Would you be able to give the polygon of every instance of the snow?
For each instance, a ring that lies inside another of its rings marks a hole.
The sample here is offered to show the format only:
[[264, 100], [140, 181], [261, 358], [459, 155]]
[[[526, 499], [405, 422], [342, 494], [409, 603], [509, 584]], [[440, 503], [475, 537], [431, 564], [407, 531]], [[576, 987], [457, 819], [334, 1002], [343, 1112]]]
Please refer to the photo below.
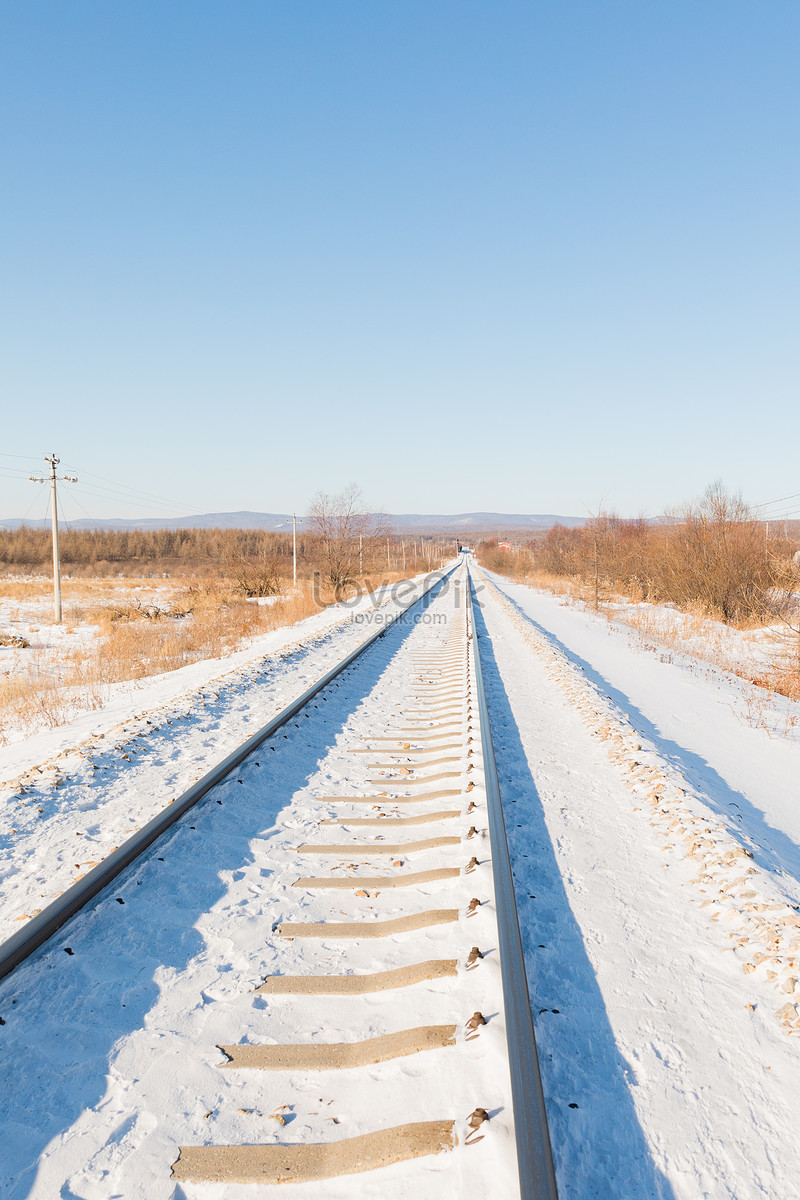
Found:
[[[636, 649], [627, 633], [611, 633], [605, 620], [494, 577], [515, 604], [501, 602], [491, 588], [481, 591], [494, 664], [485, 674], [510, 841], [561, 1199], [603, 1196], [790, 1200], [797, 1195], [800, 1153], [795, 1133], [800, 1113], [796, 995], [781, 989], [797, 976], [798, 936], [796, 846], [790, 801], [799, 749], [744, 726], [731, 704], [736, 682], [680, 665], [662, 663]], [[728, 816], [733, 789], [738, 783], [741, 818]], [[777, 928], [785, 939], [778, 948], [771, 940]]]
[[[498, 956], [485, 828], [471, 843], [413, 854], [413, 869], [465, 865], [470, 853], [481, 859], [474, 872], [404, 890], [318, 892], [294, 887], [299, 873], [353, 873], [346, 860], [308, 857], [308, 868], [298, 872], [298, 844], [351, 838], [338, 827], [319, 827], [320, 816], [364, 815], [364, 806], [325, 804], [325, 795], [375, 793], [376, 763], [387, 754], [353, 755], [365, 737], [405, 724], [416, 675], [411, 650], [445, 640], [448, 628], [431, 622], [396, 626], [325, 692], [297, 735], [266, 744], [158, 845], [158, 855], [133, 869], [98, 904], [85, 911], [0, 988], [1, 1037], [15, 1051], [7, 1057], [0, 1137], [3, 1146], [2, 1195], [30, 1198], [240, 1200], [274, 1190], [230, 1185], [175, 1185], [168, 1176], [180, 1144], [333, 1140], [411, 1120], [455, 1119], [460, 1145], [450, 1153], [380, 1170], [377, 1176], [292, 1186], [297, 1200], [458, 1195], [473, 1200], [492, 1194], [514, 1197], [516, 1172]], [[220, 1070], [219, 1043], [358, 1040], [430, 1022], [457, 1024], [457, 1047], [334, 1074]], [[440, 958], [458, 960], [458, 976], [353, 999], [254, 994], [266, 974], [359, 973]], [[437, 907], [465, 908], [474, 894], [485, 901], [471, 919], [377, 941], [285, 940], [274, 929], [281, 920], [384, 919]], [[464, 791], [469, 782], [485, 827], [485, 802], [477, 754], [469, 759], [462, 743], [452, 787]], [[468, 1115], [479, 1105], [492, 1113], [489, 1132], [473, 1145], [465, 1144]], [[355, 874], [397, 875], [391, 861], [374, 854], [356, 865]], [[463, 1025], [476, 1009], [485, 1013], [489, 1023], [467, 1042]], [[426, 801], [397, 804], [377, 802], [382, 811], [425, 812]], [[488, 951], [475, 971], [465, 971], [466, 954], [473, 943]], [[426, 614], [453, 607], [452, 592], [433, 601]], [[389, 780], [396, 771], [380, 770], [392, 795], [405, 789]], [[271, 1115], [281, 1108], [287, 1121], [285, 1132]], [[447, 822], [460, 831], [463, 817]]]
[[[218, 658], [210, 658], [161, 674], [103, 686], [104, 701], [91, 711], [76, 713], [73, 719], [52, 729], [38, 729], [32, 734], [28, 729], [4, 729], [7, 744], [0, 746], [0, 783], [5, 782], [65, 751], [76, 748], [85, 738], [108, 732], [113, 728], [231, 674], [236, 670], [353, 622], [362, 623], [367, 613], [391, 599], [403, 604], [404, 588], [418, 586], [423, 577], [419, 576], [404, 584], [378, 589], [327, 607], [300, 622], [250, 638], [242, 648]], [[85, 643], [93, 639], [95, 627], [90, 625], [48, 625], [44, 631], [38, 626], [15, 621], [12, 631], [30, 637], [33, 650], [38, 653], [45, 669], [49, 666], [56, 668], [65, 643], [74, 639]], [[18, 660], [19, 651], [0, 646], [0, 670]]]
[[211, 659], [135, 683], [115, 685], [113, 697], [102, 709], [82, 714], [70, 723], [0, 748], [0, 863], [0, 940], [10, 936], [24, 919], [35, 914], [217, 762], [221, 760], [367, 636], [374, 622], [407, 603], [410, 592], [395, 588], [324, 610], [293, 627], [276, 630], [253, 640], [249, 647], [222, 659]]
[[[297, 876], [349, 871], [347, 858], [309, 856], [298, 871], [298, 844], [355, 839], [359, 831], [318, 826], [319, 818], [364, 815], [364, 807], [323, 803], [326, 794], [367, 792], [384, 755], [352, 755], [355, 739], [395, 723], [409, 693], [409, 653], [443, 633], [434, 623], [394, 628], [332, 686], [295, 734], [264, 746], [167, 836], [156, 851], [0, 987], [5, 1079], [0, 1095], [0, 1195], [8, 1198], [235, 1200], [277, 1194], [273, 1187], [174, 1185], [168, 1175], [179, 1144], [331, 1140], [409, 1120], [456, 1118], [461, 1144], [454, 1152], [320, 1185], [292, 1185], [297, 1198], [514, 1197], [516, 1180], [497, 954], [490, 953], [469, 974], [463, 970], [464, 946], [496, 947], [491, 902], [468, 921], [467, 942], [448, 924], [375, 941], [280, 939], [279, 921], [384, 918], [492, 897], [484, 818], [478, 870], [468, 876], [369, 895], [296, 889]], [[800, 1175], [800, 804], [800, 742], [765, 699], [757, 721], [745, 681], [683, 650], [653, 654], [653, 639], [555, 596], [476, 572], [482, 659], [561, 1200], [796, 1200]], [[330, 613], [232, 659], [185, 668], [118, 697], [111, 708], [8, 751], [7, 776], [57, 755], [33, 790], [5, 804], [18, 832], [4, 835], [11, 865], [1, 883], [6, 921], [64, 887], [91, 855], [98, 856], [242, 740], [363, 638], [393, 607], [393, 600], [361, 622]], [[218, 1043], [356, 1040], [429, 1022], [462, 1022], [477, 1008], [492, 1018], [476, 1040], [457, 1047], [337, 1074], [221, 1071]], [[450, 956], [460, 960], [456, 978], [353, 999], [263, 995], [253, 992], [265, 975], [359, 972]], [[411, 869], [464, 864], [473, 850], [459, 846], [414, 852]], [[493, 1113], [483, 1142], [464, 1146], [465, 1117], [479, 1104]], [[390, 861], [364, 854], [356, 874], [391, 874]], [[429, 826], [391, 831], [392, 842], [435, 835]], [[383, 811], [423, 811], [386, 802]], [[271, 1115], [284, 1104], [285, 1130]], [[453, 602], [442, 595], [427, 614]]]
[[[785, 875], [786, 885], [800, 895], [800, 803], [797, 796], [800, 777], [800, 737], [779, 736], [780, 721], [771, 726], [751, 718], [753, 688], [737, 677], [685, 655], [672, 654], [672, 661], [661, 661], [661, 655], [643, 652], [648, 640], [593, 613], [531, 588], [510, 584], [493, 575], [492, 579], [538, 625], [545, 629], [558, 646], [604, 694], [609, 695], [642, 734], [651, 739], [662, 757], [675, 765], [721, 817], [735, 819], [758, 843], [766, 866]], [[759, 689], [762, 707], [766, 712], [771, 704], [782, 713], [789, 707], [800, 718], [800, 706], [776, 697], [772, 701]]]

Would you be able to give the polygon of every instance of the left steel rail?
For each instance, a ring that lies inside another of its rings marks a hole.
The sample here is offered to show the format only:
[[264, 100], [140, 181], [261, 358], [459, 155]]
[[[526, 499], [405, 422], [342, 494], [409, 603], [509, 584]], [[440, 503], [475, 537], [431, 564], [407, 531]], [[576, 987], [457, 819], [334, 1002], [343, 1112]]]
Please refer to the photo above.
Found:
[[319, 693], [410, 611], [428, 597], [432, 590], [456, 570], [455, 566], [431, 578], [421, 593], [391, 616], [373, 633], [310, 687], [161, 811], [88, 873], [64, 892], [15, 934], [0, 944], [0, 979], [4, 978], [52, 937], [68, 920], [82, 909], [124, 870], [133, 863], [188, 811], [259, 746], [296, 715]]

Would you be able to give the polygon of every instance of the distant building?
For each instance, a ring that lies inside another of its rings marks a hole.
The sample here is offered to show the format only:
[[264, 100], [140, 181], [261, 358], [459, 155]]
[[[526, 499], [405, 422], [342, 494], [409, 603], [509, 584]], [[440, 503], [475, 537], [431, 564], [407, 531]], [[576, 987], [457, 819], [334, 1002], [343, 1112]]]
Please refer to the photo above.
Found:
[[502, 550], [511, 550], [512, 547], [508, 541], [502, 541], [498, 543], [498, 548]]

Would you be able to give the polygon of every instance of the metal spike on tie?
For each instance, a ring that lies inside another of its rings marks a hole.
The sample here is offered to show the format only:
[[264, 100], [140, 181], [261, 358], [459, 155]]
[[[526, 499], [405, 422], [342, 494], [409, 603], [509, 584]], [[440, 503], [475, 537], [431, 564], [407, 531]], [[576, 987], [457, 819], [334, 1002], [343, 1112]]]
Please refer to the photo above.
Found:
[[470, 1019], [466, 1023], [466, 1029], [472, 1032], [476, 1031], [478, 1027], [487, 1023], [485, 1018], [480, 1011], [476, 1011]]
[[467, 839], [471, 839], [472, 837], [477, 835], [478, 832], [475, 826], [471, 826], [467, 834]]
[[483, 954], [477, 946], [473, 946], [468, 955], [467, 960], [467, 968], [469, 969], [475, 965], [479, 959], [483, 959]]
[[479, 864], [477, 858], [473, 856], [467, 865], [466, 869], [466, 873], [471, 873]]
[[474, 1130], [478, 1129], [484, 1122], [489, 1120], [489, 1114], [484, 1108], [478, 1107], [473, 1112], [468, 1118], [467, 1121], [468, 1125]]
[[467, 915], [469, 916], [473, 915], [480, 906], [482, 902], [477, 898], [472, 898], [469, 903], [467, 907]]

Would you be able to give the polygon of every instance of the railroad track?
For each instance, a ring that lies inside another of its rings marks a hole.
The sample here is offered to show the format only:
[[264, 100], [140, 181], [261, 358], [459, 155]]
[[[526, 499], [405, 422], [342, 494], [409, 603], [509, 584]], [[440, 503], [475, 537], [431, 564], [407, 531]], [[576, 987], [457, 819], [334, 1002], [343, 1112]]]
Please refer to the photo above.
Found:
[[[95, 896], [97, 912], [138, 897], [129, 867], [145, 854], [151, 874], [189, 829], [229, 846], [236, 786], [244, 782], [255, 800], [282, 785], [299, 731], [310, 769], [288, 772], [294, 790], [269, 834], [241, 809], [241, 869], [233, 872], [224, 922], [186, 968], [170, 995], [147, 1012], [148, 1028], [178, 1022], [177, 1014], [212, 998], [211, 1014], [187, 1027], [168, 1082], [126, 1087], [127, 1102], [154, 1114], [159, 1124], [158, 1154], [144, 1141], [109, 1176], [109, 1195], [173, 1195], [204, 1195], [205, 1185], [294, 1184], [293, 1196], [483, 1196], [552, 1200], [556, 1192], [473, 614], [472, 587], [464, 566], [409, 607], [409, 625], [395, 628], [378, 653], [377, 635], [227, 761], [178, 801], [171, 841], [148, 827], [89, 886], [92, 895], [62, 899], [61, 921], [52, 911], [36, 933], [39, 947]], [[334, 737], [336, 718], [321, 716], [334, 707], [343, 672], [358, 699], [345, 704], [345, 718]], [[204, 829], [177, 821], [204, 796]], [[9, 972], [27, 956], [8, 944], [0, 952]], [[187, 1104], [187, 1093], [210, 1096], [207, 1112]], [[52, 1180], [60, 1178], [58, 1149], [50, 1158]], [[119, 877], [122, 896], [110, 897], [107, 884]], [[227, 962], [213, 961], [220, 944]]]

